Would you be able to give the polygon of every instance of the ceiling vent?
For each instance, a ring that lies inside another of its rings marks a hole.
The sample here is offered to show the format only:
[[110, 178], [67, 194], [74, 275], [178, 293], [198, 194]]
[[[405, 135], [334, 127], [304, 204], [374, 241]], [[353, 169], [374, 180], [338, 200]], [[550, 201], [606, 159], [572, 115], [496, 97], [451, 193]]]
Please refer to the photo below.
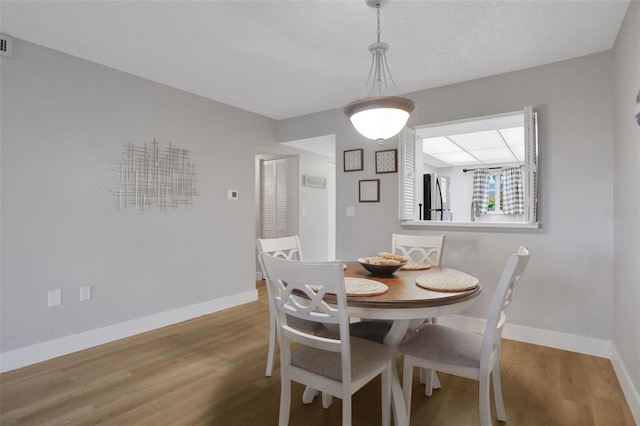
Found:
[[5, 35], [4, 34], [0, 34], [0, 56], [5, 57], [11, 58], [12, 57], [13, 45], [13, 38]]

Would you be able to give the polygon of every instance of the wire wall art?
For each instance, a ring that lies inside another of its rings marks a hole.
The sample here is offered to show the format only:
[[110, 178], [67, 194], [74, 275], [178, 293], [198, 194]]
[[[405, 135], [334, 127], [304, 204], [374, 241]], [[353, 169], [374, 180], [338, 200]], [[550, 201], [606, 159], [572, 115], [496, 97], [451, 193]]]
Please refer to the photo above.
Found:
[[175, 209], [181, 206], [187, 207], [192, 204], [197, 195], [195, 166], [189, 157], [189, 150], [173, 147], [170, 142], [168, 147], [163, 149], [155, 139], [139, 147], [131, 143], [124, 145], [123, 156], [120, 163], [112, 163], [111, 167], [119, 178], [119, 188], [111, 191], [115, 194], [118, 213], [122, 208], [133, 207], [139, 209], [144, 216], [145, 211], [157, 207], [161, 213], [166, 213], [169, 208]]

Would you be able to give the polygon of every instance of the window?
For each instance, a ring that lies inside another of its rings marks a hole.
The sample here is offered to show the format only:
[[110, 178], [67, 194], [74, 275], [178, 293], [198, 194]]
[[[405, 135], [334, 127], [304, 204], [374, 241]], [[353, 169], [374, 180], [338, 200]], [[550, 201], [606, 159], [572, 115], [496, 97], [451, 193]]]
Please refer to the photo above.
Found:
[[[525, 227], [537, 227], [537, 128], [536, 115], [532, 107], [526, 107], [521, 111], [436, 124], [405, 129], [399, 136], [400, 175], [399, 180], [399, 216], [403, 224], [413, 225], [426, 224], [446, 226], [444, 222], [430, 223], [421, 213], [421, 205], [425, 205], [428, 191], [423, 187], [426, 174], [448, 177], [449, 199], [444, 208], [449, 209], [448, 216], [453, 224], [464, 226], [478, 225], [484, 221], [495, 223], [518, 223]], [[465, 173], [477, 169], [489, 169], [491, 178], [488, 215], [481, 218], [473, 214], [473, 173]], [[524, 215], [520, 206], [520, 213], [505, 213], [510, 210], [511, 178], [505, 182], [504, 168], [522, 167], [520, 203], [524, 197]], [[505, 183], [508, 197], [505, 211]]]
[[504, 184], [504, 179], [501, 173], [489, 175], [489, 191], [488, 212], [496, 214], [503, 214], [503, 193], [502, 189]]

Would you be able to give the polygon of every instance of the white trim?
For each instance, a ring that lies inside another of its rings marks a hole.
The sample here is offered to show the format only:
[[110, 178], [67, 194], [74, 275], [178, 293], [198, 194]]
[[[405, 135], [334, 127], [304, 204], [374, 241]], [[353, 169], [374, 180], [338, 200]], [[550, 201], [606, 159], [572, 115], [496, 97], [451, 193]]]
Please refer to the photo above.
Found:
[[624, 395], [637, 425], [640, 424], [640, 392], [634, 385], [633, 381], [620, 356], [614, 343], [611, 352], [611, 361]]
[[0, 354], [0, 373], [16, 369], [121, 339], [181, 322], [257, 300], [258, 296], [257, 289], [189, 306], [92, 330], [4, 352]]
[[[610, 340], [606, 340], [535, 328], [506, 323], [505, 325], [502, 336], [507, 339], [528, 343], [600, 357], [610, 359], [612, 342]], [[446, 315], [438, 318], [438, 323], [477, 333], [483, 333], [485, 328], [486, 320], [482, 319], [457, 315]]]
[[458, 227], [465, 228], [510, 228], [533, 229], [537, 229], [541, 227], [539, 222], [530, 223], [520, 222], [480, 222], [476, 221], [472, 222], [470, 221], [466, 222], [456, 221], [428, 221], [425, 220], [421, 221], [401, 221], [401, 226], [431, 227], [441, 228], [439, 227], [454, 228]]

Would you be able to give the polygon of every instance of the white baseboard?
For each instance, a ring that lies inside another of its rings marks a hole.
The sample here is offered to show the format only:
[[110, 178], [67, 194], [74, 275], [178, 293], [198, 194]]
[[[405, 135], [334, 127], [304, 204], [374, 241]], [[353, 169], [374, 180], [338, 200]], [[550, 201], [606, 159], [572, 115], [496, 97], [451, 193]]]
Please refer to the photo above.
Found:
[[614, 344], [612, 350], [611, 361], [626, 399], [630, 408], [636, 424], [640, 424], [640, 393], [638, 389], [634, 384], [629, 373], [624, 364]]
[[[605, 340], [541, 329], [511, 324], [505, 324], [502, 336], [507, 339], [565, 350], [609, 359], [611, 356], [611, 348], [612, 344], [610, 340]], [[480, 333], [484, 332], [486, 320], [458, 315], [447, 315], [437, 318], [440, 324], [455, 326], [455, 327], [473, 332]]]
[[0, 373], [16, 369], [96, 346], [195, 318], [254, 301], [258, 299], [257, 289], [225, 297], [137, 319], [52, 340], [5, 352], [0, 355]]

